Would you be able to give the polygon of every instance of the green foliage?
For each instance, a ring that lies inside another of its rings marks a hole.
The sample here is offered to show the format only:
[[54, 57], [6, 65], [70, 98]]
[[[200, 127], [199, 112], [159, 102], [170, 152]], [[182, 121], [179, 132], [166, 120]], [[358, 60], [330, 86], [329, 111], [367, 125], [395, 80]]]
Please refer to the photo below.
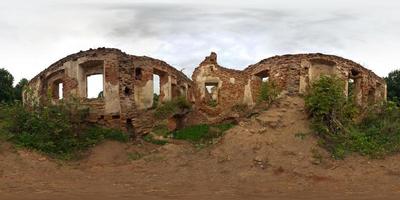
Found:
[[103, 99], [104, 97], [104, 92], [102, 91], [100, 92], [99, 93], [97, 97], [97, 99]]
[[263, 81], [261, 85], [259, 97], [259, 101], [266, 102], [270, 103], [276, 99], [280, 92], [278, 87], [275, 82], [271, 81]]
[[207, 104], [209, 107], [217, 107], [218, 103], [216, 100], [212, 99], [208, 101]]
[[22, 101], [22, 99], [23, 91], [28, 84], [28, 80], [24, 78], [22, 79], [21, 79], [15, 87], [14, 89], [15, 97], [16, 100]]
[[233, 127], [233, 124], [226, 123], [228, 124], [209, 125], [205, 124], [201, 124], [188, 127], [174, 132], [173, 135], [175, 139], [187, 140], [198, 143], [205, 142], [209, 141], [215, 138], [217, 138], [223, 135], [223, 133]]
[[9, 133], [7, 129], [6, 128], [6, 120], [8, 116], [7, 115], [6, 109], [6, 105], [4, 105], [0, 103], [0, 141], [3, 140], [7, 140], [9, 136]]
[[338, 146], [347, 140], [348, 132], [347, 125], [351, 124], [353, 118], [357, 112], [357, 109], [350, 98], [346, 98], [343, 91], [344, 89], [344, 82], [335, 77], [322, 76], [318, 81], [314, 82], [308, 94], [305, 99], [306, 103], [306, 107], [312, 117], [312, 127], [317, 134], [322, 139], [321, 144], [334, 154]]
[[0, 69], [0, 103], [12, 103], [15, 97], [14, 90], [13, 86], [14, 78], [8, 71], [4, 69]]
[[199, 124], [201, 125], [196, 125], [192, 126], [179, 130], [178, 130], [173, 133], [174, 134], [174, 138], [177, 139], [188, 140], [196, 142], [201, 140], [204, 136], [205, 137], [209, 130], [209, 125], [203, 124]]
[[387, 91], [388, 99], [392, 101], [395, 101], [399, 103], [400, 97], [400, 70], [396, 70], [389, 73], [388, 77], [385, 78], [385, 79], [387, 83]]
[[211, 127], [214, 127], [218, 129], [223, 132], [224, 132], [234, 127], [234, 125], [230, 123], [225, 123], [221, 124], [214, 125]]
[[165, 102], [157, 107], [155, 110], [155, 117], [159, 119], [165, 119], [169, 117], [186, 109], [191, 109], [191, 105], [186, 99], [186, 97], [182, 96], [167, 102]]
[[79, 152], [92, 146], [105, 139], [109, 139], [121, 141], [127, 141], [128, 137], [124, 133], [115, 130], [102, 128], [84, 123], [84, 120], [89, 110], [75, 103], [64, 103], [57, 105], [51, 105], [40, 107], [29, 108], [25, 107], [20, 104], [16, 104], [3, 109], [7, 116], [4, 120], [4, 127], [7, 131], [9, 135], [8, 139], [13, 142], [18, 146], [36, 150], [57, 158], [64, 159], [69, 159]]
[[80, 146], [84, 148], [92, 147], [93, 146], [104, 140], [111, 140], [123, 142], [127, 142], [129, 139], [128, 135], [118, 130], [100, 127], [98, 126], [89, 126], [84, 130], [84, 134], [80, 137], [81, 139], [80, 143], [81, 142]]
[[379, 105], [376, 105], [368, 111], [368, 113], [361, 123], [357, 124], [357, 126], [352, 127], [350, 141], [348, 145], [351, 150], [357, 152], [361, 153], [363, 155], [369, 155], [373, 157], [381, 157], [387, 154], [400, 151], [400, 108], [393, 102], [387, 102]]
[[342, 81], [334, 77], [321, 77], [321, 79], [313, 84], [309, 94], [306, 97], [306, 106], [312, 117], [312, 127], [316, 133], [320, 138], [320, 144], [330, 151], [335, 158], [344, 158], [346, 154], [354, 152], [373, 157], [380, 157], [389, 153], [398, 152], [400, 149], [400, 109], [393, 101], [372, 106], [366, 111], [366, 115], [361, 122], [356, 124], [353, 119], [357, 112], [358, 108], [354, 105], [351, 97], [346, 98], [343, 93], [343, 86]]
[[155, 93], [153, 95], [153, 103], [152, 108], [156, 108], [158, 106], [159, 102], [159, 95]]

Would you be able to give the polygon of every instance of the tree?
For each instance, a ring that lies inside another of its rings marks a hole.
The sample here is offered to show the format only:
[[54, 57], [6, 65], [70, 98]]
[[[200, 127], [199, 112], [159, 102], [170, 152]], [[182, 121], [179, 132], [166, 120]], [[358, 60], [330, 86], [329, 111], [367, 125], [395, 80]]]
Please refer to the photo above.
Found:
[[24, 79], [21, 79], [17, 85], [16, 85], [14, 90], [15, 94], [15, 99], [21, 101], [22, 101], [22, 94], [25, 87], [26, 86], [28, 85], [28, 80], [26, 78], [22, 78]]
[[388, 99], [392, 101], [396, 101], [400, 100], [400, 70], [396, 70], [389, 73], [388, 77], [385, 78], [385, 79], [387, 83], [387, 91]]
[[2, 102], [9, 103], [13, 101], [15, 96], [13, 87], [14, 77], [5, 69], [1, 68], [0, 71], [0, 103]]

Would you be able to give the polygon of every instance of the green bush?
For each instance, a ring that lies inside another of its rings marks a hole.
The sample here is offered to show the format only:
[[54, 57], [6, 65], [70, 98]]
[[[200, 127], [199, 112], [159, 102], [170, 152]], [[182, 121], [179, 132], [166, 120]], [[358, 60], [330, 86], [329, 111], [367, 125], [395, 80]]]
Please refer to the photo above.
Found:
[[169, 117], [185, 109], [191, 109], [191, 105], [186, 99], [186, 97], [182, 96], [171, 101], [165, 102], [157, 107], [154, 114], [156, 118], [160, 119], [164, 119]]
[[57, 158], [66, 159], [70, 158], [75, 154], [92, 146], [105, 139], [109, 139], [121, 141], [127, 141], [128, 137], [123, 133], [119, 131], [108, 129], [86, 124], [84, 120], [88, 113], [87, 109], [75, 103], [64, 103], [56, 105], [51, 105], [31, 108], [25, 107], [20, 104], [16, 104], [3, 109], [7, 117], [3, 120], [4, 126], [9, 135], [8, 139], [13, 142], [18, 146], [36, 150]]
[[275, 82], [271, 81], [267, 81], [265, 82], [263, 81], [261, 85], [259, 97], [259, 101], [263, 102], [267, 102], [270, 103], [276, 99], [280, 92], [278, 87]]
[[314, 131], [320, 138], [320, 142], [326, 149], [330, 151], [335, 158], [342, 158], [347, 154], [353, 152], [374, 157], [380, 157], [400, 150], [400, 108], [393, 102], [389, 102], [370, 106], [360, 123], [355, 123], [353, 119], [358, 112], [358, 108], [354, 104], [352, 97], [346, 97], [343, 92], [343, 81], [335, 77], [321, 77], [321, 79], [315, 82], [305, 99], [307, 108], [312, 118], [312, 127]]
[[367, 116], [358, 124], [351, 129], [351, 142], [348, 147], [353, 151], [358, 152], [363, 155], [369, 155], [373, 157], [381, 157], [389, 153], [398, 152], [400, 149], [400, 108], [393, 102], [386, 102], [375, 106], [369, 110]]
[[357, 112], [357, 107], [353, 104], [352, 100], [344, 95], [344, 85], [343, 81], [336, 77], [322, 76], [318, 81], [314, 82], [310, 90], [305, 99], [306, 107], [312, 118], [312, 127], [318, 136], [322, 139], [320, 143], [335, 155], [333, 156], [341, 157], [340, 153], [335, 152], [342, 152], [342, 145], [347, 142], [349, 135], [349, 131], [347, 127], [351, 124], [353, 118]]

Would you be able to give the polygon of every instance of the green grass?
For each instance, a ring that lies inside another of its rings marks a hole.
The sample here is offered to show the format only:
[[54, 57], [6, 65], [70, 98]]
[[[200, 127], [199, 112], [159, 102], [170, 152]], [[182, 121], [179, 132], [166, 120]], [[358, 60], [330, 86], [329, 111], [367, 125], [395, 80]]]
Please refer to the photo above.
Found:
[[223, 133], [233, 127], [233, 124], [220, 124], [216, 125], [198, 124], [200, 125], [196, 125], [185, 128], [174, 132], [173, 135], [175, 139], [186, 140], [196, 143], [201, 142], [212, 140], [212, 139], [217, 138], [223, 135]]
[[153, 133], [157, 135], [166, 137], [167, 136], [171, 133], [170, 132], [167, 127], [166, 125], [159, 125], [155, 127], [154, 127], [152, 131]]
[[147, 135], [143, 137], [143, 140], [150, 143], [158, 145], [164, 145], [168, 143], [168, 141], [155, 139], [154, 138], [151, 134], [147, 134]]
[[175, 131], [173, 134], [175, 139], [187, 140], [191, 141], [196, 142], [200, 141], [201, 139], [207, 136], [207, 134], [209, 131], [210, 126], [205, 124], [199, 124], [201, 125], [196, 125], [192, 126], [179, 130]]
[[129, 138], [128, 135], [118, 130], [100, 127], [98, 126], [92, 126], [88, 128], [87, 129], [78, 140], [79, 142], [79, 146], [84, 149], [95, 145], [104, 140], [110, 140], [122, 142], [128, 142]]

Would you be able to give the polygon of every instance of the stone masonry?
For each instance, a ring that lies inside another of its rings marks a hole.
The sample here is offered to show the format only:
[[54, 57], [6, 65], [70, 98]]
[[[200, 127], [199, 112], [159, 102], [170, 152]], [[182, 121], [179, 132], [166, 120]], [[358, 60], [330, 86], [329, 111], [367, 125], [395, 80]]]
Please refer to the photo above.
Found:
[[[175, 98], [183, 96], [192, 104], [195, 111], [207, 117], [214, 118], [238, 104], [253, 106], [258, 102], [260, 88], [263, 81], [273, 81], [285, 93], [293, 95], [306, 93], [311, 84], [322, 75], [334, 75], [341, 78], [345, 83], [344, 94], [348, 94], [350, 82], [353, 86], [354, 98], [358, 105], [364, 107], [372, 103], [386, 100], [386, 84], [384, 80], [355, 62], [337, 56], [318, 54], [304, 54], [277, 56], [263, 60], [242, 70], [229, 69], [218, 65], [216, 53], [211, 53], [195, 70], [191, 79], [181, 72], [163, 61], [144, 56], [137, 56], [129, 55], [117, 49], [105, 48], [97, 48], [70, 55], [58, 61], [33, 78], [29, 83], [28, 88], [24, 93], [24, 103], [29, 105], [36, 103], [51, 102], [56, 103], [60, 100], [59, 85], [62, 84], [62, 97], [66, 99], [76, 97], [91, 109], [88, 121], [106, 126], [136, 133], [143, 134], [157, 121], [149, 111], [153, 106], [153, 75], [158, 75], [160, 79], [160, 86], [159, 103], [170, 101]], [[103, 74], [103, 93], [101, 98], [87, 99], [87, 76]]]

